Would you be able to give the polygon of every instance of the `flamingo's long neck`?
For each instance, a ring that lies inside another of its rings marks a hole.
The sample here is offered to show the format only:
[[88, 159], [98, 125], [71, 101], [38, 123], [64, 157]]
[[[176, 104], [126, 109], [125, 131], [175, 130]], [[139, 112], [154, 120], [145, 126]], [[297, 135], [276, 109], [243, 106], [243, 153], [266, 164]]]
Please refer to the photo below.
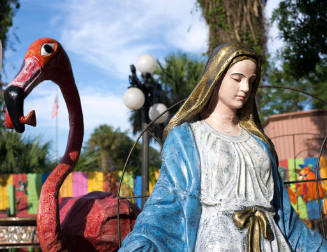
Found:
[[60, 162], [47, 179], [42, 188], [40, 196], [37, 218], [37, 222], [40, 245], [44, 251], [62, 251], [62, 243], [60, 226], [58, 198], [60, 188], [68, 174], [72, 171], [77, 160], [78, 159], [82, 144], [84, 131], [82, 110], [81, 107], [80, 99], [73, 76], [61, 75], [62, 76], [57, 76], [55, 81], [60, 87], [66, 103], [69, 115], [69, 124], [70, 128], [68, 140], [65, 153]]

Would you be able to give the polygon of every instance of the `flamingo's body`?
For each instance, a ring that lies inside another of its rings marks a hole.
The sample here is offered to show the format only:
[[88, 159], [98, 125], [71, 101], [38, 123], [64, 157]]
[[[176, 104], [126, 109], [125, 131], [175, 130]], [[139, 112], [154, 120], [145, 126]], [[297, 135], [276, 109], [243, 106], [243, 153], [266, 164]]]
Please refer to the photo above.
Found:
[[[113, 251], [118, 249], [117, 219], [117, 200], [113, 195], [102, 192], [94, 192], [76, 199], [63, 199], [60, 206], [58, 200], [59, 190], [65, 178], [73, 169], [80, 153], [84, 133], [83, 118], [79, 95], [76, 87], [70, 63], [67, 55], [59, 43], [53, 39], [43, 38], [32, 43], [25, 56], [23, 67], [5, 91], [5, 100], [9, 115], [6, 119], [6, 125], [13, 125], [16, 131], [23, 132], [25, 128], [24, 123], [31, 121], [23, 117], [23, 101], [36, 85], [45, 80], [53, 80], [60, 88], [68, 108], [70, 130], [65, 154], [58, 165], [47, 179], [41, 190], [37, 219], [37, 224], [40, 244], [43, 251], [60, 251], [64, 250], [75, 251]], [[127, 200], [120, 200], [121, 231], [121, 240], [131, 231], [139, 210]]]
[[[96, 247], [96, 251], [114, 251], [118, 249], [117, 230], [117, 198], [110, 194], [111, 193], [95, 191], [81, 197], [73, 198], [63, 198], [59, 199], [60, 211], [60, 219], [63, 243], [68, 251], [94, 251]], [[121, 226], [120, 234], [123, 239], [131, 230], [134, 224], [138, 211], [132, 204], [125, 204], [120, 201], [120, 228]], [[84, 232], [78, 236], [80, 232]]]

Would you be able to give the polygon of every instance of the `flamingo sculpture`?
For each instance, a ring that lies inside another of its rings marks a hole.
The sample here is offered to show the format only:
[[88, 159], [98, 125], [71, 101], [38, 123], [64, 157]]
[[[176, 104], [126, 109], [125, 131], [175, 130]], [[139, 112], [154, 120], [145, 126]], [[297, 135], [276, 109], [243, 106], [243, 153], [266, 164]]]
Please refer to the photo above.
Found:
[[[66, 103], [69, 115], [69, 135], [65, 153], [58, 165], [51, 173], [44, 184], [41, 191], [37, 216], [37, 225], [40, 244], [43, 251], [105, 251], [114, 251], [118, 249], [117, 218], [117, 199], [112, 194], [104, 192], [93, 192], [77, 198], [64, 198], [59, 206], [58, 200], [59, 190], [64, 180], [73, 169], [80, 153], [83, 137], [83, 117], [79, 94], [76, 87], [69, 59], [61, 45], [55, 40], [48, 38], [43, 38], [35, 41], [31, 44], [25, 56], [23, 65], [20, 71], [7, 88], [4, 95], [7, 109], [5, 123], [8, 128], [12, 127], [18, 132], [23, 132], [26, 124], [35, 125], [35, 116], [34, 111], [23, 117], [23, 110], [24, 100], [33, 89], [44, 80], [51, 80], [59, 86]], [[139, 209], [127, 200], [120, 200], [120, 227], [122, 240], [129, 233], [134, 225]]]

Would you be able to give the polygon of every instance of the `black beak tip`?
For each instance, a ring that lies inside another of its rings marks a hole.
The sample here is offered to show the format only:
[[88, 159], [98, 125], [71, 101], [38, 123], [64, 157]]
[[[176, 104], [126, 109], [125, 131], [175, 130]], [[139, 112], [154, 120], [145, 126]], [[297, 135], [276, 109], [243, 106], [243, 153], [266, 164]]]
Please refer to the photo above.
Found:
[[20, 123], [20, 119], [23, 114], [24, 93], [23, 89], [21, 87], [15, 86], [10, 86], [5, 90], [4, 94], [4, 98], [8, 113], [10, 117], [16, 132], [20, 133], [24, 132], [25, 128], [25, 125]]
[[24, 124], [20, 124], [18, 127], [14, 126], [16, 132], [19, 133], [23, 133], [25, 130], [25, 125]]

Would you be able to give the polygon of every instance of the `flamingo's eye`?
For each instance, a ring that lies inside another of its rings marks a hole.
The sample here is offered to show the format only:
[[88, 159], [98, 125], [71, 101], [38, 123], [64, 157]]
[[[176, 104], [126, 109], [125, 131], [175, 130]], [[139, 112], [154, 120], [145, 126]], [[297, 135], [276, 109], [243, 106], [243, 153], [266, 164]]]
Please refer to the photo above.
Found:
[[54, 51], [54, 43], [46, 43], [42, 45], [41, 50], [41, 55], [43, 56], [47, 56], [53, 53]]

